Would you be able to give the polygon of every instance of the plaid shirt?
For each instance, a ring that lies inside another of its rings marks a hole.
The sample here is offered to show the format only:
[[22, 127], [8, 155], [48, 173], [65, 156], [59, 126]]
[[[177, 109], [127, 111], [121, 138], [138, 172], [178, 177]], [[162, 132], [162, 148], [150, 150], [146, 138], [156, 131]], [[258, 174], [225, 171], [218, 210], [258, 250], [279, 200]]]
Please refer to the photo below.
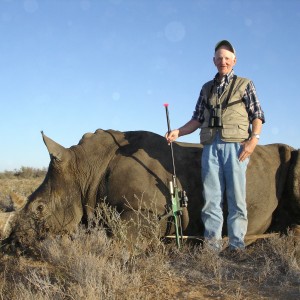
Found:
[[[263, 124], [265, 121], [264, 113], [262, 109], [259, 101], [257, 95], [255, 87], [251, 80], [246, 87], [242, 100], [244, 102], [248, 115], [250, 124], [256, 118], [262, 119]], [[193, 114], [192, 119], [196, 120], [202, 124], [204, 120], [205, 101], [203, 101], [204, 96], [203, 93], [203, 89], [202, 88]], [[225, 75], [220, 82], [218, 79], [218, 72], [214, 79], [214, 83], [217, 87], [217, 91], [219, 96], [223, 93], [224, 89], [227, 87], [234, 75], [233, 69], [229, 74]]]

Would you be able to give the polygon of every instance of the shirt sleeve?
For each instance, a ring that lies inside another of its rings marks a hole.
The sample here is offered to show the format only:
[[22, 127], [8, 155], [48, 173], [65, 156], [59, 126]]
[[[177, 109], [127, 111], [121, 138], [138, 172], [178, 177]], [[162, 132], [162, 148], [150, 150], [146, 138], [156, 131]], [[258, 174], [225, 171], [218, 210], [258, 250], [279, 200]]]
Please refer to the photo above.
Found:
[[262, 123], [265, 123], [265, 118], [264, 113], [261, 107], [259, 99], [258, 99], [256, 90], [253, 82], [251, 81], [250, 81], [247, 86], [245, 92], [243, 96], [246, 107], [248, 113], [249, 121], [252, 123], [254, 119], [258, 118], [262, 120]]
[[201, 89], [199, 97], [195, 107], [195, 109], [193, 113], [192, 118], [193, 120], [197, 120], [201, 125], [204, 121], [204, 114], [205, 104], [204, 100], [203, 89]]

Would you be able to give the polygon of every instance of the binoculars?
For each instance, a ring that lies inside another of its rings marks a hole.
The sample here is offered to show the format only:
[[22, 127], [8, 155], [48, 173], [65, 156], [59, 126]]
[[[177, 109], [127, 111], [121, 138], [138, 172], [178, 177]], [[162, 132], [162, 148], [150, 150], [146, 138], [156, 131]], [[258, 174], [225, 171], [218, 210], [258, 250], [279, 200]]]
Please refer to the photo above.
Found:
[[211, 105], [210, 112], [209, 123], [209, 127], [222, 127], [222, 108], [221, 104], [217, 104], [216, 106]]

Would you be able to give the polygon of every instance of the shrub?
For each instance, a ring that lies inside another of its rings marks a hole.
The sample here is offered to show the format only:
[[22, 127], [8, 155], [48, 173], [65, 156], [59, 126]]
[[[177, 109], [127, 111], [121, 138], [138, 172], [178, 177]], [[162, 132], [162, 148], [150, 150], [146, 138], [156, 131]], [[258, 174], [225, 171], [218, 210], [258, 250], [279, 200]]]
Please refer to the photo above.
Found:
[[8, 171], [0, 172], [0, 179], [11, 179], [16, 178], [29, 179], [36, 178], [45, 177], [45, 176], [47, 172], [47, 168], [37, 169], [39, 168], [25, 167], [21, 167], [20, 169], [16, 169], [13, 171]]
[[[94, 219], [89, 222], [87, 226], [82, 225], [71, 235], [53, 236], [37, 243], [35, 256], [27, 256], [12, 244], [6, 247], [2, 244], [0, 250], [0, 299], [20, 300], [43, 299], [80, 299], [84, 300], [99, 299], [125, 299], [256, 299], [300, 299], [300, 241], [295, 240], [292, 234], [260, 240], [245, 249], [244, 257], [233, 257], [228, 254], [219, 255], [193, 242], [185, 242], [180, 252], [177, 248], [175, 242], [165, 243], [157, 238], [158, 226], [157, 220], [150, 218], [145, 212], [138, 210], [135, 224], [140, 231], [134, 247], [128, 247], [127, 230], [128, 223], [122, 221], [119, 214], [109, 206], [104, 204], [96, 209]], [[32, 189], [34, 180], [23, 180], [15, 179], [11, 181], [22, 182], [22, 186], [14, 187], [23, 193]], [[140, 220], [149, 219], [148, 237], [145, 237], [145, 229]], [[151, 246], [144, 251], [137, 251], [143, 248], [144, 242], [149, 242], [149, 232], [152, 240]], [[0, 184], [0, 192], [7, 196]]]

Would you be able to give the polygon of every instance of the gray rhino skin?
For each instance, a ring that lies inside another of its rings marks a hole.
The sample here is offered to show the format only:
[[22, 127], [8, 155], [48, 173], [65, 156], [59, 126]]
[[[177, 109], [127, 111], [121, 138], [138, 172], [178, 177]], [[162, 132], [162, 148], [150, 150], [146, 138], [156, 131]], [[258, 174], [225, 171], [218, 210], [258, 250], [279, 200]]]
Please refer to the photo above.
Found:
[[[10, 235], [22, 244], [29, 240], [45, 237], [49, 233], [73, 232], [80, 222], [85, 222], [94, 215], [94, 209], [104, 199], [121, 213], [121, 217], [125, 220], [135, 219], [140, 204], [143, 211], [148, 211], [155, 218], [166, 213], [166, 208], [170, 200], [168, 184], [172, 177], [172, 165], [170, 149], [164, 137], [150, 132], [140, 131], [123, 132], [99, 129], [94, 133], [88, 133], [83, 136], [78, 145], [66, 149], [43, 134], [43, 138], [51, 158], [48, 172], [43, 183], [29, 198], [26, 205], [13, 214], [9, 224], [5, 216], [6, 233], [2, 227], [2, 235]], [[257, 146], [251, 158], [247, 172], [248, 235], [265, 233], [268, 229], [283, 230], [294, 224], [300, 224], [300, 160], [299, 151], [282, 143], [263, 146]], [[203, 235], [203, 229], [200, 216], [203, 203], [201, 179], [201, 160], [202, 146], [197, 144], [173, 143], [177, 179], [187, 193], [189, 200], [188, 210], [189, 218], [185, 231], [188, 235]], [[161, 235], [169, 234], [166, 220], [161, 220]], [[129, 229], [130, 235], [134, 239], [136, 226]], [[156, 203], [157, 213], [150, 208], [152, 202]], [[224, 222], [224, 234], [226, 234], [226, 222]]]

